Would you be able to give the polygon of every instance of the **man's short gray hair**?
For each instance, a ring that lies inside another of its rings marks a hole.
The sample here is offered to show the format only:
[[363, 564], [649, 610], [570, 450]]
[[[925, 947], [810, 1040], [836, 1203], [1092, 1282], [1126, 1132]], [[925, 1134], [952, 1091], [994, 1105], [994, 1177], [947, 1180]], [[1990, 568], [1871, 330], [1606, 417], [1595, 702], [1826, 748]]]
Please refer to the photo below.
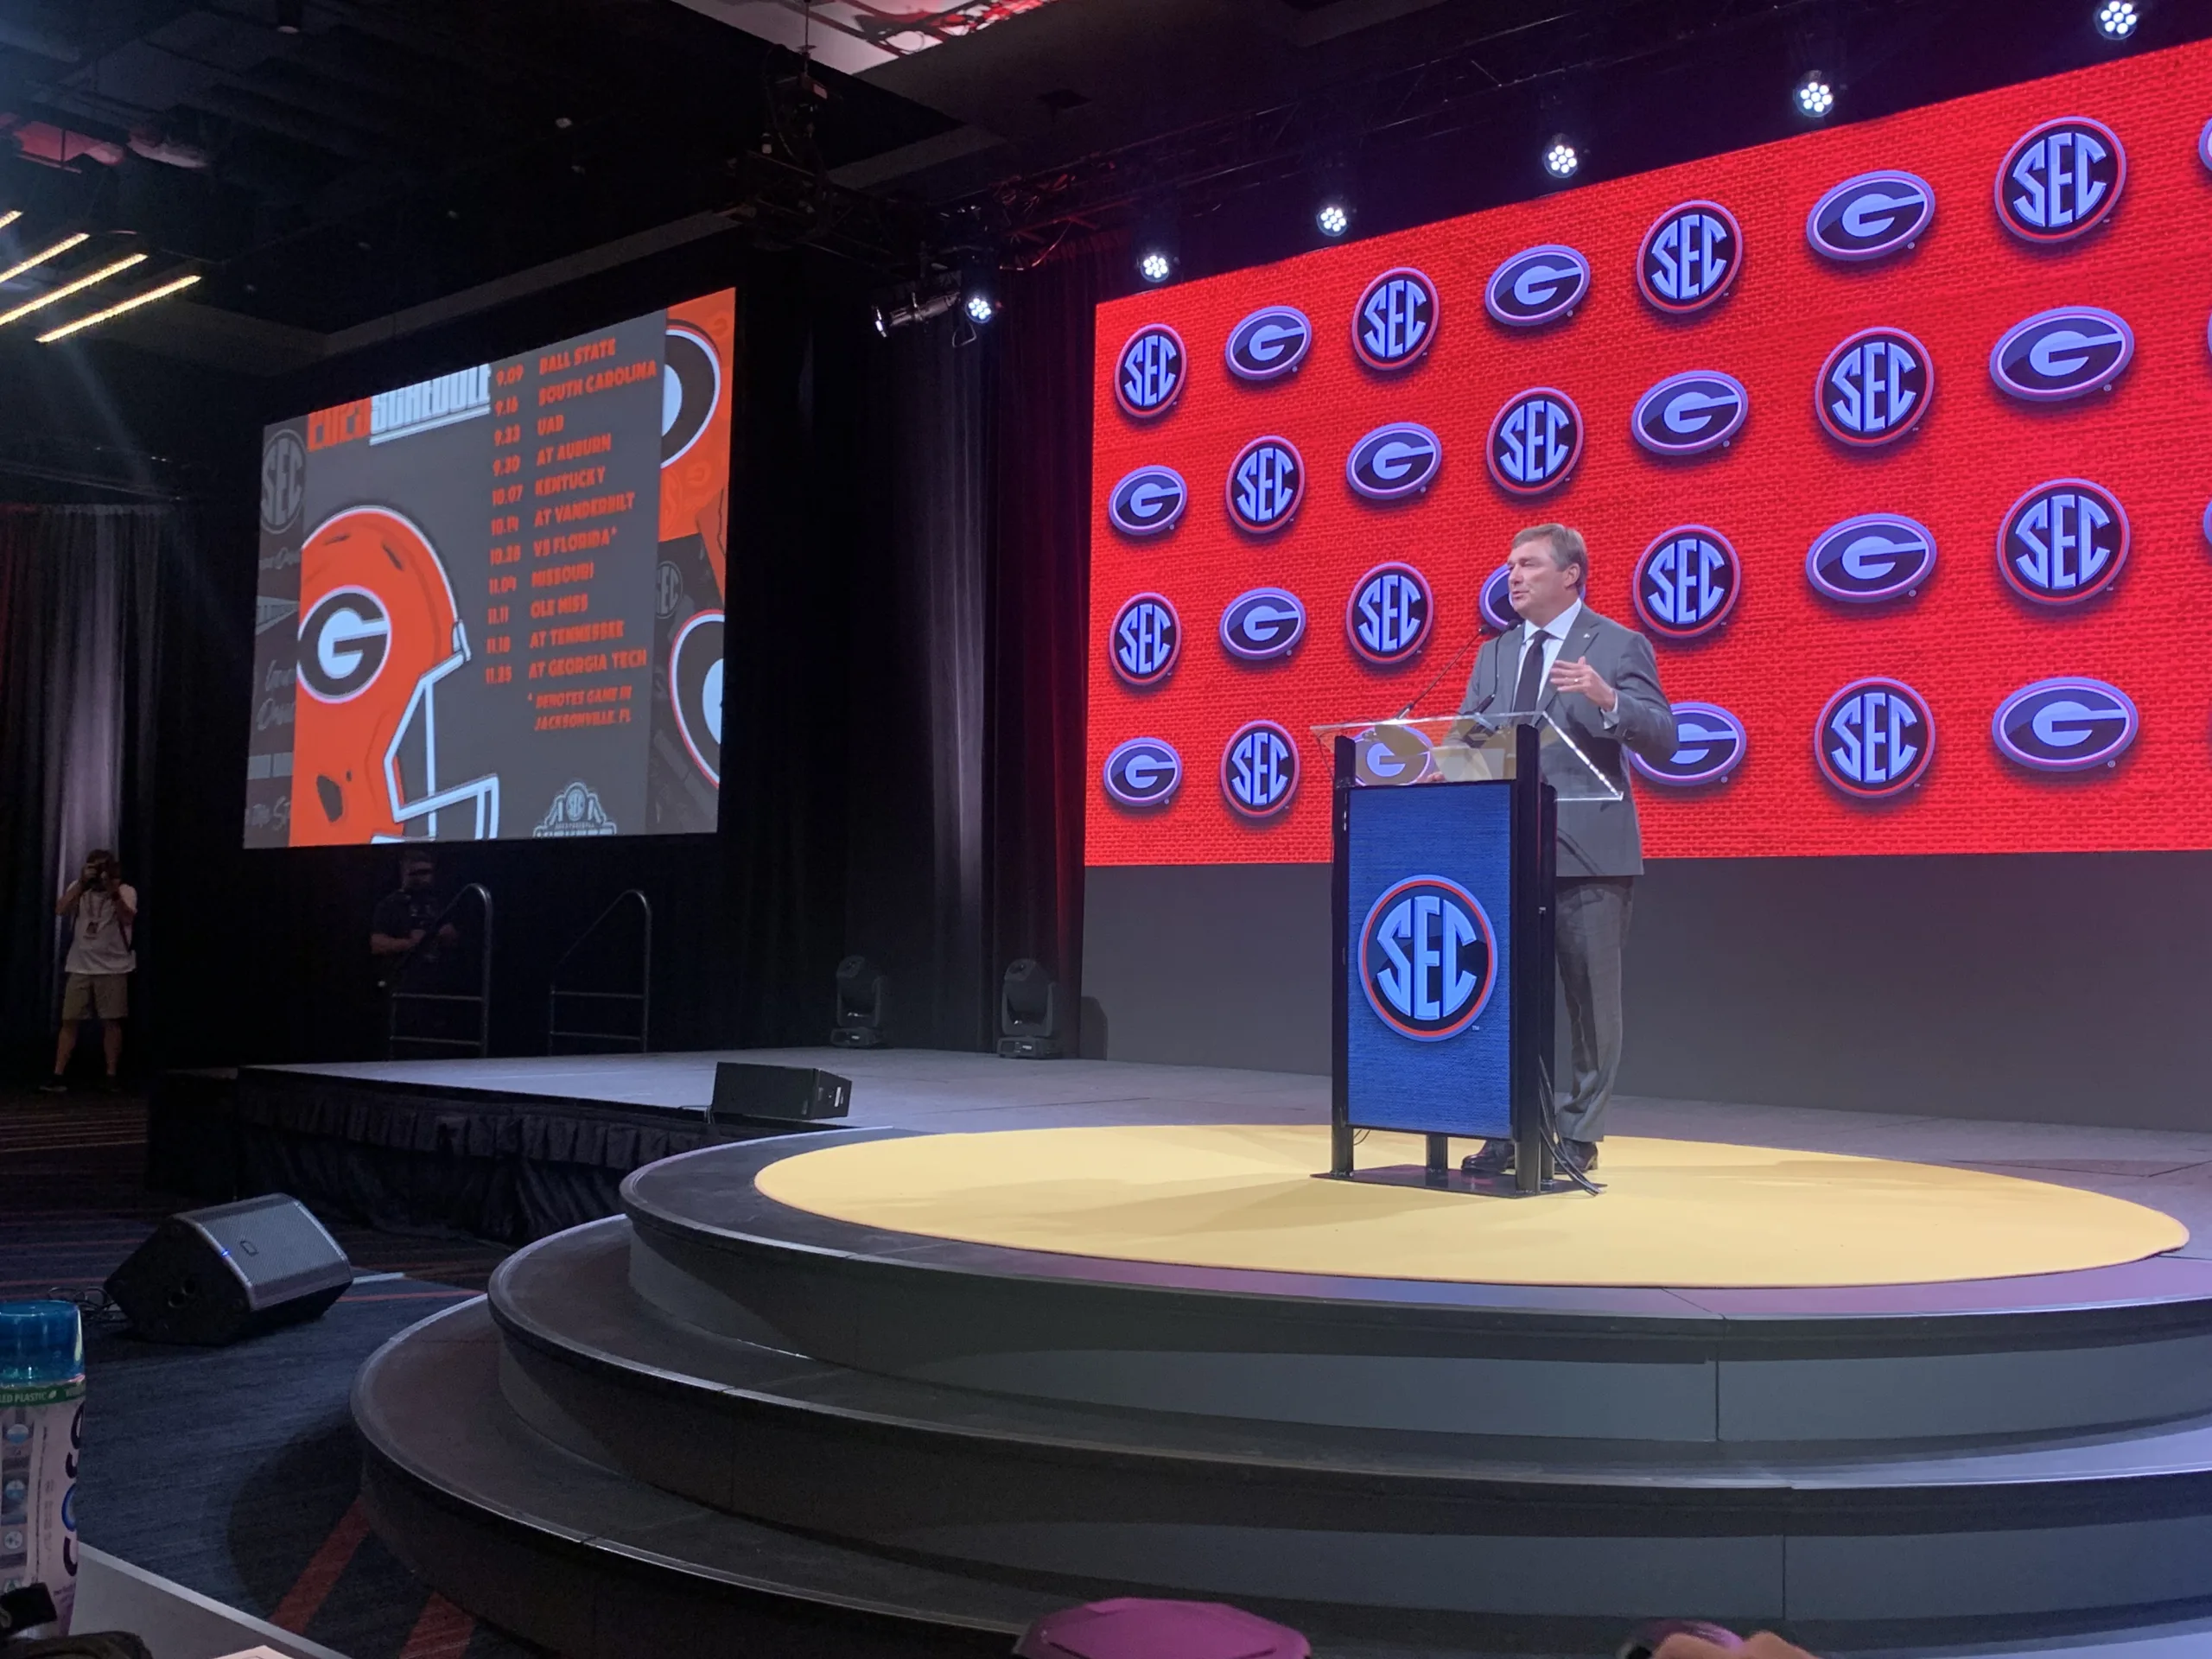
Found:
[[1555, 567], [1562, 570], [1571, 566], [1580, 566], [1580, 575], [1577, 586], [1578, 593], [1586, 594], [1590, 576], [1590, 563], [1585, 539], [1579, 531], [1556, 522], [1528, 526], [1516, 532], [1511, 540], [1513, 548], [1540, 538], [1547, 540]]

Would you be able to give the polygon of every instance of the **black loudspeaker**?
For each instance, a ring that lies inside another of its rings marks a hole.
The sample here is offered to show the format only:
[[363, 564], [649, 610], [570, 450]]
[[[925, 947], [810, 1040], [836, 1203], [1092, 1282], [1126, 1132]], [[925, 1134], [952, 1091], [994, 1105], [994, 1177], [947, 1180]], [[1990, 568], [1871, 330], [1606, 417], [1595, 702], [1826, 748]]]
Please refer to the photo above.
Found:
[[353, 1279], [351, 1262], [320, 1222], [298, 1201], [284, 1195], [269, 1195], [171, 1216], [107, 1279], [105, 1291], [128, 1319], [134, 1333], [152, 1341], [219, 1346], [282, 1325], [316, 1318], [343, 1294]]
[[850, 1080], [820, 1069], [743, 1063], [718, 1062], [710, 1116], [714, 1119], [799, 1121], [843, 1117], [849, 1111], [852, 1087]]

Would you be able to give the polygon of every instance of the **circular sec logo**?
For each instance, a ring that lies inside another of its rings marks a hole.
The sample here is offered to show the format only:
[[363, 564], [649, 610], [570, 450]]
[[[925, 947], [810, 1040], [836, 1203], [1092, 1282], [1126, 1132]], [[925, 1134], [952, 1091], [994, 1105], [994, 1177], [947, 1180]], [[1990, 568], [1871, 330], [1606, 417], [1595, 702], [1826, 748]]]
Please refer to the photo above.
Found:
[[1108, 754], [1102, 773], [1104, 789], [1109, 798], [1124, 808], [1139, 810], [1161, 807], [1169, 802], [1180, 786], [1184, 770], [1179, 752], [1162, 740], [1137, 736], [1118, 745]]
[[2009, 232], [2031, 245], [2052, 245], [2072, 240], [2094, 228], [2111, 214], [2124, 188], [2127, 169], [2125, 150], [2113, 130], [2087, 117], [2066, 117], [2044, 123], [2023, 136], [2006, 154], [1995, 177], [1994, 198], [1997, 214]]
[[1440, 875], [1422, 874], [1395, 882], [1377, 898], [1362, 925], [1358, 943], [1359, 976], [1368, 1004], [1386, 1026], [1414, 1041], [1434, 1042], [1454, 1037], [1475, 1022], [1489, 1000], [1496, 982], [1496, 938], [1490, 918], [1466, 888]]
[[1288, 806], [1295, 792], [1300, 777], [1300, 761], [1295, 741], [1285, 728], [1273, 721], [1255, 720], [1236, 730], [1224, 750], [1220, 768], [1220, 782], [1224, 796], [1233, 810], [1248, 819], [1261, 820], [1277, 816]]
[[1117, 612], [1110, 632], [1110, 658], [1115, 672], [1128, 686], [1145, 689], [1162, 683], [1172, 671], [1179, 655], [1181, 637], [1179, 616], [1171, 602], [1162, 595], [1143, 592], [1127, 600]]
[[1126, 415], [1147, 421], [1165, 415], [1179, 398], [1185, 377], [1187, 359], [1182, 339], [1171, 326], [1153, 323], [1137, 330], [1125, 343], [1116, 359], [1115, 390], [1117, 403]]
[[1877, 513], [1854, 516], [1829, 527], [1813, 542], [1806, 559], [1806, 575], [1815, 590], [1833, 600], [1853, 604], [1876, 604], [1912, 594], [1933, 575], [1936, 551], [1934, 536], [1923, 524], [1902, 515]]
[[1742, 764], [1748, 747], [1747, 732], [1742, 721], [1730, 711], [1708, 702], [1686, 702], [1671, 705], [1676, 723], [1676, 748], [1663, 762], [1652, 763], [1629, 751], [1629, 763], [1639, 775], [1657, 785], [1673, 788], [1694, 788], [1726, 781]]
[[1138, 538], [1160, 535], [1173, 529], [1182, 518], [1190, 498], [1187, 486], [1180, 473], [1166, 466], [1146, 466], [1127, 474], [1116, 484], [1109, 496], [1107, 512], [1109, 523], [1122, 534]]
[[1546, 386], [1524, 391], [1509, 400], [1493, 419], [1486, 442], [1485, 456], [1491, 475], [1501, 488], [1516, 496], [1534, 497], [1556, 489], [1568, 479], [1581, 454], [1585, 429], [1580, 410], [1565, 393]]
[[1915, 244], [1931, 226], [1935, 211], [1935, 194], [1927, 180], [1907, 171], [1883, 170], [1858, 175], [1833, 188], [1816, 201], [1808, 216], [1805, 232], [1808, 244], [1815, 253], [1838, 263], [1858, 264], [1878, 260]]
[[1370, 665], [1394, 668], [1417, 655], [1427, 639], [1433, 616], [1433, 594], [1427, 581], [1416, 568], [1392, 561], [1375, 567], [1358, 580], [1347, 603], [1345, 619], [1348, 639], [1355, 652]]
[[1360, 360], [1371, 369], [1388, 372], [1408, 368], [1427, 352], [1439, 326], [1440, 307], [1436, 287], [1424, 273], [1408, 266], [1384, 270], [1367, 285], [1355, 309], [1352, 329], [1354, 348]]
[[1580, 251], [1560, 245], [1541, 245], [1515, 254], [1496, 268], [1484, 289], [1484, 304], [1489, 315], [1500, 324], [1514, 327], [1539, 327], [1571, 313], [1587, 294], [1591, 281], [1591, 266]]
[[1998, 558], [2005, 581], [2020, 597], [2043, 606], [2063, 607], [2081, 603], [2107, 590], [2119, 575], [2127, 559], [2131, 537], [2126, 514], [2116, 497], [2095, 483], [2076, 479], [2058, 479], [2038, 485], [2022, 496], [2005, 514], [1999, 536]]
[[1234, 659], [1252, 664], [1269, 662], [1287, 657], [1301, 640], [1306, 626], [1306, 612], [1296, 596], [1281, 588], [1262, 588], [1247, 591], [1235, 598], [1223, 613], [1218, 629], [1222, 646]]
[[2109, 387], [2127, 367], [2134, 353], [2135, 340], [2130, 326], [2113, 312], [2094, 307], [2065, 307], [2041, 312], [2013, 326], [2000, 337], [1990, 353], [1989, 372], [1996, 387], [2014, 398], [2036, 404], [2071, 400]]
[[1824, 429], [1833, 437], [1853, 448], [1873, 448], [1897, 442], [1910, 433], [1926, 415], [1932, 398], [1936, 374], [1929, 352], [1914, 336], [1897, 329], [1876, 327], [1850, 335], [1833, 350], [1822, 365], [1815, 387], [1816, 414]]
[[1848, 683], [1831, 697], [1816, 721], [1813, 741], [1817, 766], [1827, 782], [1848, 797], [1868, 801], [1891, 798], [1914, 785], [1926, 772], [1934, 751], [1935, 727], [1926, 702], [1909, 686], [1891, 678], [1872, 677]]
[[1690, 315], [1713, 306], [1726, 295], [1742, 268], [1744, 243], [1739, 225], [1727, 208], [1709, 200], [1691, 200], [1669, 209], [1647, 231], [1637, 258], [1637, 280], [1642, 296], [1656, 309], [1669, 315]]
[[1226, 486], [1228, 512], [1238, 527], [1254, 535], [1271, 534], [1287, 527], [1296, 512], [1303, 496], [1305, 476], [1300, 454], [1286, 438], [1270, 435], [1254, 439], [1242, 448], [1231, 464]]
[[1301, 365], [1312, 346], [1313, 330], [1306, 314], [1291, 306], [1269, 306], [1249, 314], [1231, 329], [1224, 347], [1225, 365], [1232, 375], [1249, 383], [1265, 384], [1291, 374]]
[[2018, 765], [2041, 772], [2071, 772], [2093, 769], [2113, 761], [2133, 742], [2139, 727], [2139, 712], [2130, 698], [2115, 686], [2094, 679], [2063, 677], [2038, 681], [2018, 690], [1999, 705], [1992, 721], [1993, 741], [2001, 754]]
[[1510, 565], [1500, 565], [1483, 583], [1478, 597], [1478, 610], [1483, 621], [1494, 631], [1503, 632], [1519, 626], [1522, 620], [1512, 606], [1510, 591]]
[[1648, 628], [1662, 638], [1681, 643], [1703, 638], [1719, 628], [1733, 610], [1742, 589], [1742, 564], [1732, 545], [1718, 530], [1690, 524], [1667, 531], [1649, 545], [1637, 563], [1632, 578], [1632, 595], [1637, 612]]
[[1377, 428], [1360, 438], [1351, 448], [1346, 461], [1347, 483], [1355, 493], [1369, 500], [1387, 503], [1404, 499], [1426, 491], [1441, 466], [1441, 442], [1434, 430], [1415, 423], [1399, 423]]

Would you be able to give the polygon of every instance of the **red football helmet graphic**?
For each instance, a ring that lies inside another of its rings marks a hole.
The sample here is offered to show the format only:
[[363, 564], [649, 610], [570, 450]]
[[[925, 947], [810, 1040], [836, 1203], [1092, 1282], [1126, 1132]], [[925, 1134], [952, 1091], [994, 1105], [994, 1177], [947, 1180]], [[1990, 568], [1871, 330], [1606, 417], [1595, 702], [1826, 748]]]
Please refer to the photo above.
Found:
[[469, 661], [469, 650], [449, 582], [435, 550], [417, 526], [391, 509], [365, 505], [339, 512], [313, 531], [302, 549], [291, 838], [293, 844], [349, 844], [441, 834], [487, 839], [499, 834], [499, 778], [493, 773], [457, 785], [442, 784], [438, 775], [436, 694], [439, 683]]

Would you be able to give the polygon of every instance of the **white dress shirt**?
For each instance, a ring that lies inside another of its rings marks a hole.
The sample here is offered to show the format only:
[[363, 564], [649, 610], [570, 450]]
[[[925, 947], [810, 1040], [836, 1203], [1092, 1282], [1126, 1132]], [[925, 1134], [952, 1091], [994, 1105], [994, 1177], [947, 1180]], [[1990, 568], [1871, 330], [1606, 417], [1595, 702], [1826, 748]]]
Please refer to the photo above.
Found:
[[[1522, 624], [1522, 642], [1509, 685], [1517, 691], [1529, 650], [1540, 647], [1544, 652], [1542, 685], [1548, 687], [1550, 672], [1555, 665], [1570, 632], [1584, 610], [1583, 601], [1578, 598], [1547, 625]], [[1618, 706], [1618, 700], [1612, 710], [1600, 710], [1602, 723], [1609, 728], [1617, 722]], [[1516, 709], [1509, 712], [1530, 712]]]

